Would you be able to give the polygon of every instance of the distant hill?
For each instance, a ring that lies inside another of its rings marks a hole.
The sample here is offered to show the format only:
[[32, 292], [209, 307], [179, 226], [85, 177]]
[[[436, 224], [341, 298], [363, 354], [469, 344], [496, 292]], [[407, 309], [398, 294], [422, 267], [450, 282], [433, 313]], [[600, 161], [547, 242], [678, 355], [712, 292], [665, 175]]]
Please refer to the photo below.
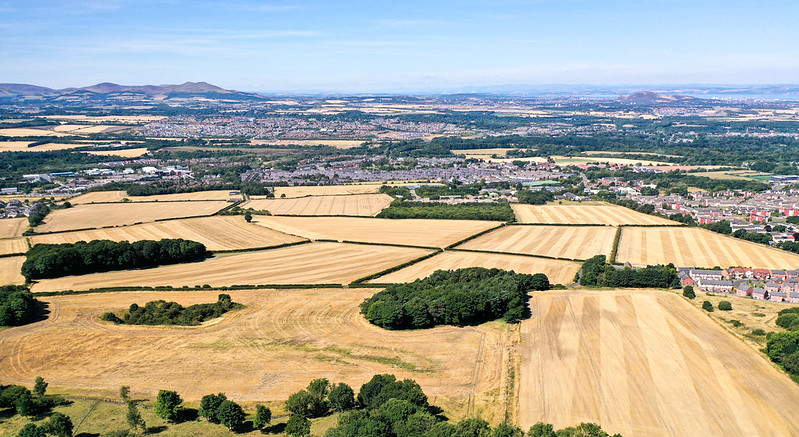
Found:
[[4, 95], [8, 96], [15, 95], [43, 95], [52, 93], [55, 91], [50, 88], [26, 84], [4, 83], [0, 83], [0, 95]]
[[627, 96], [621, 96], [618, 100], [623, 103], [642, 105], [649, 105], [664, 104], [697, 100], [693, 97], [680, 95], [663, 95], [648, 91], [640, 91]]
[[22, 84], [0, 84], [0, 96], [55, 96], [79, 93], [109, 94], [134, 92], [149, 95], [163, 95], [178, 94], [201, 95], [205, 94], [239, 96], [258, 96], [254, 94], [225, 89], [205, 82], [187, 82], [177, 85], [157, 85], [129, 86], [105, 82], [90, 86], [78, 88], [67, 88], [59, 90], [34, 85]]

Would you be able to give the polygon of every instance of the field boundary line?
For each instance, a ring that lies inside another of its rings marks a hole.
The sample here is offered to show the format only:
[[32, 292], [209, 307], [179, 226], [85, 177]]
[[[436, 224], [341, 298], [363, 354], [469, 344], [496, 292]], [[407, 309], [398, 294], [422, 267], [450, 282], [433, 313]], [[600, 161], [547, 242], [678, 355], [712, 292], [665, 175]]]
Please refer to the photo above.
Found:
[[485, 250], [469, 249], [449, 248], [445, 250], [451, 251], [468, 252], [483, 253], [504, 255], [529, 257], [545, 259], [553, 260], [574, 262], [581, 263], [587, 260], [559, 257], [555, 257], [544, 255], [531, 254], [525, 253], [521, 253], [505, 252]]
[[259, 247], [255, 248], [233, 249], [218, 250], [212, 251], [208, 251], [211, 255], [220, 254], [226, 254], [250, 252], [259, 251], [271, 250], [299, 245], [306, 244], [313, 242], [313, 241], [309, 239], [304, 239], [306, 240], [294, 242], [278, 244], [278, 245]]
[[625, 225], [618, 225], [614, 238], [611, 253], [609, 259], [609, 264], [615, 264], [621, 237], [622, 235], [622, 230]]
[[412, 265], [427, 259], [444, 252], [442, 249], [438, 249], [433, 252], [417, 258], [406, 262], [375, 273], [355, 280], [350, 283], [350, 286], [354, 285], [361, 284], [372, 279], [378, 278], [385, 275]]
[[78, 420], [74, 426], [73, 431], [73, 432], [77, 431], [82, 424], [86, 419], [93, 411], [96, 407], [101, 401], [99, 400], [95, 400], [90, 406], [80, 419]]
[[509, 225], [509, 222], [503, 222], [497, 226], [490, 228], [467, 237], [459, 241], [457, 241], [445, 247], [445, 249], [451, 249], [455, 247], [463, 244], [467, 242], [480, 237], [501, 228]]
[[239, 284], [227, 286], [205, 288], [194, 286], [160, 286], [156, 287], [138, 286], [97, 288], [85, 290], [72, 290], [41, 292], [32, 292], [34, 296], [46, 297], [53, 296], [91, 294], [121, 292], [192, 292], [205, 291], [209, 292], [220, 291], [261, 290], [304, 289], [342, 289], [350, 285], [327, 283], [321, 283], [319, 284], [263, 284], [255, 285]]
[[9, 254], [0, 254], [0, 258], [12, 257], [25, 256], [26, 256], [26, 253], [11, 253]]

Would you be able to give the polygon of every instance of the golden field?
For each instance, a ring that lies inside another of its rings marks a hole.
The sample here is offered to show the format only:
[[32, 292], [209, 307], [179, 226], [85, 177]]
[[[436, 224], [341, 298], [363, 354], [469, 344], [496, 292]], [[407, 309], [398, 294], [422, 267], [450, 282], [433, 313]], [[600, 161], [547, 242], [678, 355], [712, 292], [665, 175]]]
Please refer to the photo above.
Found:
[[158, 201], [162, 202], [179, 201], [208, 201], [213, 200], [226, 201], [235, 196], [231, 196], [229, 190], [210, 190], [187, 193], [183, 193], [143, 196], [128, 196], [125, 191], [103, 191], [91, 192], [75, 197], [69, 201], [73, 204], [101, 203], [120, 202], [126, 198], [132, 202], [154, 202]]
[[512, 225], [505, 226], [460, 245], [456, 248], [464, 249], [539, 255], [552, 257], [584, 260], [600, 254], [610, 256], [617, 228], [605, 226], [536, 226]]
[[607, 204], [573, 204], [563, 205], [555, 204], [539, 205], [511, 204], [517, 219], [521, 223], [573, 224], [600, 224], [617, 226], [630, 224], [651, 225], [676, 224], [676, 222], [646, 214], [640, 213], [624, 207]]
[[21, 236], [24, 231], [28, 228], [28, 221], [27, 217], [20, 217], [16, 218], [12, 218], [0, 219], [0, 238], [9, 238]]
[[258, 211], [267, 211], [273, 215], [297, 215], [306, 216], [329, 215], [358, 216], [374, 216], [389, 205], [394, 199], [384, 194], [365, 194], [359, 195], [313, 196], [298, 198], [284, 198], [253, 200], [248, 201], [241, 205], [242, 208], [251, 208]]
[[28, 248], [27, 242], [24, 237], [17, 237], [19, 238], [0, 239], [0, 255], [17, 254], [23, 253], [27, 252]]
[[25, 256], [19, 256], [15, 257], [0, 257], [0, 285], [20, 285], [25, 283], [25, 279], [21, 274], [21, 267], [25, 260]]

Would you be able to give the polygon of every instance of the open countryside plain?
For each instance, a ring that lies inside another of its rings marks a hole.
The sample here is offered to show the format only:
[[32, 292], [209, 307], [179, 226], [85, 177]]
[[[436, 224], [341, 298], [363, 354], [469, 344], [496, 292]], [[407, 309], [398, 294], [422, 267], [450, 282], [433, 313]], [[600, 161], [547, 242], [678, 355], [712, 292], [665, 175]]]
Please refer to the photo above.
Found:
[[599, 254], [610, 255], [617, 228], [605, 226], [586, 226], [582, 227], [568, 226], [528, 226], [519, 225], [503, 227], [469, 241], [456, 247], [460, 249], [481, 250], [514, 253], [541, 255], [560, 258], [581, 259], [586, 259]]
[[651, 225], [676, 224], [676, 222], [646, 214], [640, 213], [624, 207], [607, 204], [581, 204], [559, 205], [554, 204], [538, 205], [511, 204], [517, 219], [521, 223], [577, 224], [632, 225], [630, 224]]
[[241, 205], [242, 208], [250, 208], [260, 211], [268, 211], [273, 215], [294, 215], [307, 216], [330, 215], [357, 216], [374, 216], [389, 205], [394, 199], [384, 194], [365, 194], [359, 195], [313, 196], [297, 198], [251, 200]]
[[621, 262], [629, 262], [635, 265], [645, 265], [673, 263], [677, 266], [710, 268], [716, 266], [726, 268], [732, 266], [778, 269], [794, 269], [799, 267], [799, 255], [762, 245], [697, 228], [669, 227], [655, 227], [649, 228], [639, 227], [623, 228], [616, 261]]
[[732, 335], [677, 295], [660, 291], [580, 291], [536, 293], [530, 302], [532, 317], [522, 323], [522, 363], [520, 385], [520, 417], [523, 430], [539, 421], [551, 422], [558, 428], [584, 422], [600, 423], [605, 431], [630, 436], [779, 436], [799, 435], [799, 423], [794, 415], [799, 408], [799, 387], [785, 375], [776, 370], [767, 359]]
[[92, 192], [81, 195], [70, 200], [71, 204], [105, 203], [114, 202], [122, 202], [124, 198], [132, 202], [177, 201], [209, 201], [213, 200], [226, 201], [232, 197], [229, 190], [211, 190], [197, 192], [142, 196], [130, 196], [124, 191], [104, 191]]
[[169, 265], [149, 269], [106, 272], [42, 280], [32, 286], [33, 292], [68, 290], [84, 290], [108, 287], [123, 287], [144, 285], [153, 286], [191, 286], [208, 284], [214, 286], [278, 284], [347, 284], [355, 280], [431, 253], [432, 250], [414, 248], [318, 242], [268, 250], [225, 255], [192, 263]]
[[[242, 216], [213, 216], [207, 217], [171, 220], [128, 226], [49, 234], [30, 237], [31, 244], [49, 244], [72, 243], [79, 241], [106, 240], [120, 241], [159, 240], [165, 238], [180, 238], [194, 241], [204, 244], [209, 251], [259, 248], [303, 241], [304, 239], [246, 222]], [[3, 242], [13, 240], [0, 240], [0, 249]]]
[[497, 268], [507, 270], [512, 270], [518, 273], [543, 273], [547, 275], [551, 283], [569, 284], [573, 282], [575, 275], [582, 265], [575, 262], [525, 256], [461, 251], [446, 251], [432, 257], [399, 270], [369, 281], [375, 283], [397, 283], [410, 282], [428, 276], [437, 270], [453, 270], [461, 268], [474, 267]]
[[435, 247], [444, 247], [478, 233], [500, 225], [500, 222], [469, 220], [443, 220], [409, 219], [398, 220], [371, 218], [343, 217], [299, 217], [255, 216], [254, 223], [279, 231], [312, 239], [327, 239], [422, 246]]
[[54, 211], [47, 216], [44, 223], [36, 228], [37, 232], [49, 232], [97, 228], [112, 226], [128, 225], [165, 219], [211, 215], [230, 204], [228, 202], [216, 201], [196, 201], [194, 202], [166, 202], [103, 204], [94, 204], [78, 205], [71, 208]]
[[388, 331], [371, 325], [358, 313], [358, 305], [377, 290], [267, 290], [230, 292], [234, 301], [247, 306], [205, 326], [193, 328], [115, 325], [100, 321], [101, 314], [160, 299], [187, 305], [215, 301], [217, 292], [123, 292], [40, 298], [47, 302], [50, 315], [46, 321], [0, 331], [0, 378], [5, 383], [29, 384], [38, 374], [44, 377], [54, 389], [116, 398], [120, 385], [130, 385], [135, 397], [154, 398], [159, 389], [177, 390], [185, 400], [196, 402], [207, 393], [225, 392], [234, 401], [282, 401], [317, 377], [347, 383], [357, 389], [375, 374], [388, 373], [418, 381], [435, 405], [443, 407], [451, 419], [477, 415], [496, 422], [503, 417], [502, 381], [507, 377], [503, 364], [511, 346], [508, 325], [490, 324], [473, 327], [443, 327], [418, 331]]

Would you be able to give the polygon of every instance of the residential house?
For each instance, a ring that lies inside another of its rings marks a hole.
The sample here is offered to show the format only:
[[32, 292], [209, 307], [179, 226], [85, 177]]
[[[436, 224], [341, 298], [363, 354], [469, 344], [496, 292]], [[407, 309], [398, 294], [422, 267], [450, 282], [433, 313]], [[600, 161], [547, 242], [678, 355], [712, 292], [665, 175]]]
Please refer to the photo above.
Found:
[[786, 297], [785, 293], [777, 291], [773, 293], [769, 292], [769, 295], [768, 300], [775, 302], [782, 302], [784, 301]]
[[754, 287], [751, 292], [751, 297], [755, 299], [762, 300], [766, 300], [768, 296], [768, 294], [765, 289]]
[[736, 287], [735, 292], [736, 296], [746, 297], [751, 296], [751, 295], [753, 288], [750, 286], [746, 284], [741, 284]]

